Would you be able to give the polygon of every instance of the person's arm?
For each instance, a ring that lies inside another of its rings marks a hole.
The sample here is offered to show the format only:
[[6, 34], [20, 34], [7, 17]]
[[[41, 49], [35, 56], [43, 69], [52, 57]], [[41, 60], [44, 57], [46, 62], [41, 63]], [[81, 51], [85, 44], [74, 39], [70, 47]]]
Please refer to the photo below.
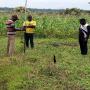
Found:
[[90, 26], [87, 26], [88, 32], [89, 36], [90, 34]]
[[15, 28], [15, 31], [21, 31], [21, 28]]
[[29, 25], [31, 26], [26, 26], [26, 28], [35, 28], [35, 26], [33, 25]]
[[21, 26], [21, 31], [26, 31], [26, 22], [24, 22], [22, 28]]
[[35, 28], [36, 26], [36, 21], [32, 21], [32, 24], [28, 27], [32, 28]]
[[23, 31], [26, 31], [26, 26], [24, 26], [20, 29]]

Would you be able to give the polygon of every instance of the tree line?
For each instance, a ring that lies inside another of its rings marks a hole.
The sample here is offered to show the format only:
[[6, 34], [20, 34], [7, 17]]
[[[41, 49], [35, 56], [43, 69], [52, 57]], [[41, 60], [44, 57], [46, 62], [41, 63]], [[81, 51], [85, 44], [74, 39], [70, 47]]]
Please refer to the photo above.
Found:
[[[75, 15], [80, 15], [82, 13], [90, 13], [90, 11], [88, 10], [82, 10], [77, 8], [73, 8], [69, 9], [71, 8], [61, 9], [40, 9], [34, 8], [36, 9], [32, 8], [27, 8], [27, 11], [29, 11], [37, 13], [46, 13], [44, 12], [49, 13], [56, 13], [63, 14], [68, 15], [66, 14]], [[20, 7], [13, 8], [3, 7], [5, 8], [0, 8], [0, 12], [10, 12], [14, 11], [19, 12], [24, 12], [25, 10], [25, 8], [20, 6]]]

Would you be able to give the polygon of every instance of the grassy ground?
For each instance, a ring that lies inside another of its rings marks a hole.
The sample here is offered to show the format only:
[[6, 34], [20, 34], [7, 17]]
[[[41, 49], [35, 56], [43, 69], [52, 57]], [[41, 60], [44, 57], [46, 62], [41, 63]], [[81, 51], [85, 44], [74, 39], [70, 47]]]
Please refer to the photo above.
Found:
[[[0, 90], [90, 90], [90, 49], [90, 41], [88, 45], [89, 47], [89, 51], [87, 56], [82, 56], [80, 53], [78, 42], [78, 41], [79, 40], [70, 38], [64, 39], [57, 39], [53, 38], [45, 39], [35, 39], [35, 48], [33, 49], [28, 49], [24, 55], [23, 52], [23, 43], [20, 42], [20, 38], [17, 38], [16, 41], [16, 50], [15, 55], [11, 58], [6, 56], [6, 45], [7, 39], [5, 38], [0, 37]], [[56, 64], [53, 63], [53, 55], [57, 56], [56, 57]]]

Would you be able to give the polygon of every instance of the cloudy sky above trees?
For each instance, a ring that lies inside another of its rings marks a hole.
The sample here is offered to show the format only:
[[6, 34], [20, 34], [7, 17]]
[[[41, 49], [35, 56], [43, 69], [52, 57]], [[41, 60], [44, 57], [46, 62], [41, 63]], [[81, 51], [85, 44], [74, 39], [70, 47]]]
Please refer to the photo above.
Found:
[[[27, 6], [30, 8], [34, 8], [47, 9], [58, 9], [73, 8], [78, 8], [83, 9], [90, 10], [90, 4], [87, 3], [90, 2], [90, 0], [28, 0], [28, 2]], [[0, 7], [13, 7], [24, 6], [26, 0], [0, 0]]]

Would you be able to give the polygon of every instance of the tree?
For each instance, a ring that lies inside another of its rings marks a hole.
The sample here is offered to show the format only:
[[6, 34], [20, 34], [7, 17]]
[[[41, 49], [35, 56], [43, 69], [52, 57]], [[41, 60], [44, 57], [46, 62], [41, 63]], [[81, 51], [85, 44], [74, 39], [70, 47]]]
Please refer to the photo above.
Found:
[[69, 9], [67, 8], [64, 13], [65, 14], [76, 15], [80, 15], [81, 11], [80, 9], [75, 8]]
[[25, 12], [25, 7], [23, 7], [19, 6], [21, 7], [16, 7], [14, 10], [17, 12]]

